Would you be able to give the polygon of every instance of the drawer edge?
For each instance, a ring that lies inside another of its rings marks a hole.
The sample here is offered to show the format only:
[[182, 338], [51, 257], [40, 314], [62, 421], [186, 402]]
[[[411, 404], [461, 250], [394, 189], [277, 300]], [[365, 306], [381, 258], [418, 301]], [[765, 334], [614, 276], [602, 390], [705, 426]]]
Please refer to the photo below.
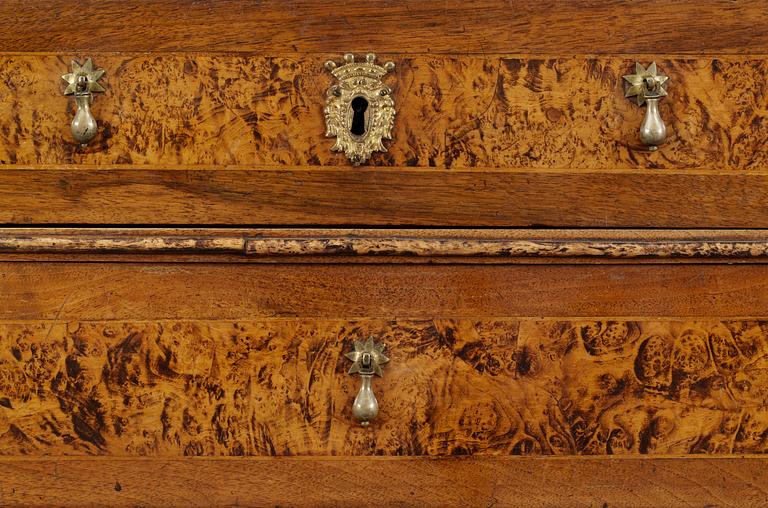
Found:
[[111, 506], [270, 505], [304, 506], [337, 505], [383, 506], [387, 505], [424, 506], [511, 505], [528, 507], [571, 505], [636, 506], [763, 506], [766, 500], [764, 486], [768, 480], [767, 459], [762, 457], [722, 458], [534, 458], [518, 457], [496, 458], [325, 458], [188, 458], [184, 459], [118, 458], [48, 458], [0, 459], [0, 499], [6, 506], [39, 505], [80, 506], [92, 503]]

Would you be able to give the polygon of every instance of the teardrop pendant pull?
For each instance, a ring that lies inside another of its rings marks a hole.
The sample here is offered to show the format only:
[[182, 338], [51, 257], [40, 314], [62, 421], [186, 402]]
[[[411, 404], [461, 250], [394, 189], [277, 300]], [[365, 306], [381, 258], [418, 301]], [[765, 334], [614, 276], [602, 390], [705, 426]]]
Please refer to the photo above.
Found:
[[657, 72], [656, 62], [652, 62], [647, 69], [640, 63], [636, 63], [635, 74], [622, 76], [628, 84], [624, 97], [633, 97], [639, 106], [646, 105], [646, 113], [640, 128], [639, 136], [642, 143], [651, 151], [657, 150], [658, 146], [665, 142], [667, 134], [666, 128], [659, 111], [659, 100], [667, 95], [666, 87], [669, 77]]
[[659, 99], [646, 98], [647, 107], [645, 116], [640, 128], [640, 140], [651, 150], [655, 150], [659, 145], [663, 144], [666, 138], [666, 127], [660, 115], [658, 104]]
[[96, 135], [98, 131], [98, 124], [90, 108], [94, 93], [101, 93], [106, 90], [98, 81], [106, 72], [102, 69], [94, 69], [92, 61], [89, 57], [83, 65], [76, 61], [71, 62], [71, 72], [62, 76], [63, 80], [67, 82], [67, 87], [63, 92], [65, 96], [74, 95], [77, 110], [71, 124], [71, 131], [73, 136], [82, 146], [86, 146]]
[[371, 420], [377, 416], [379, 409], [379, 405], [372, 388], [372, 379], [374, 375], [383, 376], [381, 365], [386, 364], [390, 360], [384, 353], [384, 344], [376, 344], [371, 336], [365, 342], [355, 340], [354, 345], [354, 351], [350, 352], [345, 355], [353, 364], [347, 374], [359, 374], [361, 378], [361, 385], [353, 403], [352, 411], [354, 416], [362, 426], [368, 426]]
[[75, 97], [77, 110], [71, 124], [72, 135], [81, 145], [85, 145], [94, 138], [98, 130], [98, 124], [90, 109], [90, 105], [91, 95], [81, 95]]
[[367, 426], [371, 420], [377, 416], [379, 408], [378, 402], [372, 389], [372, 375], [361, 374], [361, 385], [353, 404], [353, 414], [358, 421], [360, 421], [362, 426]]

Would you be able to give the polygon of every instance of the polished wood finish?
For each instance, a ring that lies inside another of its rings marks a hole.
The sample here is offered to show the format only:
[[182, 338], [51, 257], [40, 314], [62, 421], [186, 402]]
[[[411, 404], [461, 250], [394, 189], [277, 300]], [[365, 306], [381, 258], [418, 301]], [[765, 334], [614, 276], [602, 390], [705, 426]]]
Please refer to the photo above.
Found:
[[29, 321], [44, 320], [78, 321], [83, 320], [247, 320], [276, 317], [345, 318], [373, 317], [386, 320], [395, 317], [430, 319], [437, 316], [449, 318], [533, 317], [538, 316], [592, 318], [596, 316], [730, 318], [764, 316], [768, 307], [768, 271], [763, 264], [574, 265], [570, 264], [522, 265], [321, 264], [303, 265], [214, 263], [132, 262], [63, 262], [61, 254], [55, 262], [0, 262], [0, 319]]
[[468, 2], [433, 0], [385, 1], [374, 3], [363, 0], [347, 1], [337, 4], [316, 0], [272, 0], [255, 3], [242, 0], [199, 2], [188, 0], [136, 0], [110, 1], [81, 0], [76, 10], [65, 0], [48, 0], [34, 3], [6, 0], [0, 6], [0, 51], [59, 51], [63, 49], [82, 51], [243, 51], [323, 53], [353, 50], [405, 51], [423, 53], [507, 53], [514, 52], [615, 53], [683, 52], [768, 53], [768, 37], [762, 28], [768, 21], [768, 16], [761, 1], [689, 0], [643, 4], [618, 0], [541, 1], [537, 2], [484, 0]]
[[[415, 505], [761, 506], [767, 504], [765, 458], [768, 417], [768, 242], [768, 153], [764, 147], [768, 10], [760, 2], [712, 0], [638, 4], [619, 0], [438, 2], [198, 1], [8, 2], [0, 6], [0, 225], [0, 311], [0, 505]], [[322, 98], [331, 80], [321, 63], [347, 52], [374, 52], [398, 65], [385, 80], [394, 90], [398, 113], [393, 140], [364, 167], [354, 169], [323, 135]], [[671, 136], [657, 153], [638, 147], [637, 130], [644, 111], [623, 97], [622, 76], [637, 62], [655, 61], [672, 80], [661, 110]], [[60, 77], [71, 59], [89, 57], [106, 70], [106, 92], [92, 104], [102, 129], [91, 146], [76, 146], [68, 133], [74, 103], [62, 96]], [[370, 428], [357, 426], [349, 408], [360, 380], [346, 374], [350, 342], [373, 335], [386, 343], [391, 361], [374, 385], [383, 409]]]
[[622, 74], [630, 70], [636, 57], [401, 56], [395, 75], [390, 77], [399, 109], [394, 135], [387, 152], [374, 155], [372, 168], [352, 168], [341, 154], [331, 153], [322, 118], [324, 90], [331, 82], [319, 55], [299, 57], [219, 54], [92, 54], [106, 71], [107, 93], [98, 96], [92, 107], [102, 126], [100, 137], [85, 149], [74, 143], [68, 131], [73, 102], [61, 96], [57, 77], [66, 67], [69, 55], [0, 55], [0, 140], [0, 224], [201, 224], [556, 227], [675, 227], [679, 228], [768, 227], [763, 205], [768, 199], [764, 116], [766, 60], [740, 57], [690, 58], [656, 56], [663, 71], [671, 75], [670, 97], [662, 102], [662, 113], [671, 130], [670, 140], [653, 154], [637, 146], [637, 133], [644, 110], [623, 97]]
[[[661, 113], [669, 128], [669, 139], [660, 151], [650, 153], [639, 143], [638, 132], [645, 110], [624, 97], [624, 75], [632, 72], [637, 58], [647, 64], [645, 56], [603, 56], [597, 57], [413, 56], [381, 55], [396, 62], [397, 68], [383, 80], [392, 87], [397, 109], [392, 141], [387, 142], [387, 152], [374, 154], [369, 165], [484, 171], [515, 168], [608, 171], [631, 170], [766, 170], [768, 150], [762, 141], [768, 125], [763, 109], [768, 97], [765, 81], [768, 65], [765, 59], [727, 56], [687, 58], [653, 55], [661, 71], [670, 76], [668, 98], [661, 102]], [[131, 170], [151, 166], [211, 169], [218, 168], [348, 166], [345, 155], [329, 151], [334, 141], [325, 137], [323, 112], [326, 90], [333, 80], [322, 64], [329, 57], [210, 54], [119, 54], [87, 53], [106, 73], [101, 82], [108, 90], [95, 98], [92, 108], [100, 124], [100, 135], [85, 149], [75, 142], [67, 128], [73, 114], [73, 101], [60, 95], [65, 83], [56, 81], [78, 54], [0, 55], [0, 163], [6, 167], [83, 165], [116, 166]]]
[[[264, 321], [20, 322], [0, 324], [0, 389], [3, 418], [0, 430], [0, 451], [6, 455], [92, 454], [156, 456], [273, 455], [460, 455], [707, 454], [764, 453], [768, 428], [768, 320], [715, 321], [642, 320], [438, 319], [426, 320], [324, 320], [273, 319]], [[359, 426], [350, 408], [360, 381], [346, 374], [349, 363], [343, 355], [354, 341], [372, 336], [385, 343], [390, 361], [375, 387], [382, 411], [369, 428]]]
[[359, 169], [351, 167], [320, 169], [297, 168], [247, 171], [219, 169], [205, 170], [73, 168], [59, 170], [27, 169], [22, 170], [0, 169], [0, 224], [53, 225], [178, 225], [381, 226], [535, 227], [734, 228], [768, 228], [768, 217], [764, 206], [768, 201], [768, 172], [693, 173], [672, 171], [607, 173], [559, 171], [525, 171], [476, 173], [472, 171], [439, 171], [401, 168]]
[[[270, 458], [120, 459], [94, 458], [0, 459], [0, 501], [7, 506], [52, 505], [79, 506], [94, 504], [114, 506], [288, 506], [305, 507], [328, 506], [409, 506], [420, 507], [517, 506], [525, 508], [557, 506], [651, 508], [662, 506], [683, 506], [760, 507], [765, 505], [768, 470], [765, 457], [707, 458], [698, 456], [689, 458], [569, 458], [489, 457], [428, 459], [424, 458]], [[371, 480], [377, 488], [355, 488], [363, 478]]]

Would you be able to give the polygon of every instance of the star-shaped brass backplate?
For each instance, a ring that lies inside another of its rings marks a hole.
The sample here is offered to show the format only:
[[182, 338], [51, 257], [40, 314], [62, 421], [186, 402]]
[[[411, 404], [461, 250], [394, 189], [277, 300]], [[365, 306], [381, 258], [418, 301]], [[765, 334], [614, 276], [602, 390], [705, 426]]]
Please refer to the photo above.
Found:
[[669, 77], [658, 73], [656, 63], [652, 62], [647, 69], [640, 63], [636, 63], [636, 67], [635, 74], [629, 75], [624, 75], [623, 78], [630, 84], [625, 93], [625, 97], [636, 97], [636, 101], [638, 105], [643, 105], [647, 98], [659, 98], [667, 95], [665, 84]]
[[354, 351], [345, 354], [346, 358], [354, 362], [347, 374], [353, 374], [357, 373], [366, 374], [375, 374], [381, 377], [383, 376], [381, 365], [386, 364], [390, 360], [383, 352], [385, 344], [375, 344], [373, 337], [369, 337], [365, 342], [356, 340], [354, 342]]
[[89, 57], [82, 66], [79, 62], [73, 60], [71, 63], [71, 72], [62, 76], [62, 79], [68, 83], [63, 95], [84, 95], [97, 92], [105, 92], [104, 87], [97, 82], [106, 72], [102, 69], [94, 69], [92, 60]]

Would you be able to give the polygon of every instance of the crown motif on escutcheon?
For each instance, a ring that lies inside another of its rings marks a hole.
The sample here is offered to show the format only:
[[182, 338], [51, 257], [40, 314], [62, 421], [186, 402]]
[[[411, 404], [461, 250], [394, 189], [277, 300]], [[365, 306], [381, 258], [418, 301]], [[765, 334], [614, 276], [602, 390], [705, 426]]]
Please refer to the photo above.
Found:
[[336, 137], [336, 141], [330, 150], [344, 152], [352, 163], [357, 166], [366, 162], [374, 151], [386, 152], [383, 140], [392, 138], [392, 130], [396, 112], [391, 88], [381, 81], [384, 76], [395, 68], [395, 64], [388, 61], [382, 66], [376, 64], [376, 55], [372, 53], [366, 55], [364, 61], [355, 62], [354, 54], [348, 53], [343, 56], [344, 64], [340, 66], [332, 61], [327, 61], [324, 66], [335, 76], [335, 82], [326, 91], [326, 104], [324, 110], [327, 137]]
[[394, 62], [388, 61], [382, 66], [375, 63], [376, 59], [376, 55], [372, 53], [368, 53], [365, 58], [365, 62], [355, 62], [355, 58], [353, 54], [349, 53], [344, 55], [343, 59], [345, 64], [341, 66], [337, 66], [335, 62], [330, 60], [325, 63], [325, 67], [340, 81], [356, 77], [366, 77], [372, 79], [379, 80], [390, 71], [394, 70], [395, 66]]

